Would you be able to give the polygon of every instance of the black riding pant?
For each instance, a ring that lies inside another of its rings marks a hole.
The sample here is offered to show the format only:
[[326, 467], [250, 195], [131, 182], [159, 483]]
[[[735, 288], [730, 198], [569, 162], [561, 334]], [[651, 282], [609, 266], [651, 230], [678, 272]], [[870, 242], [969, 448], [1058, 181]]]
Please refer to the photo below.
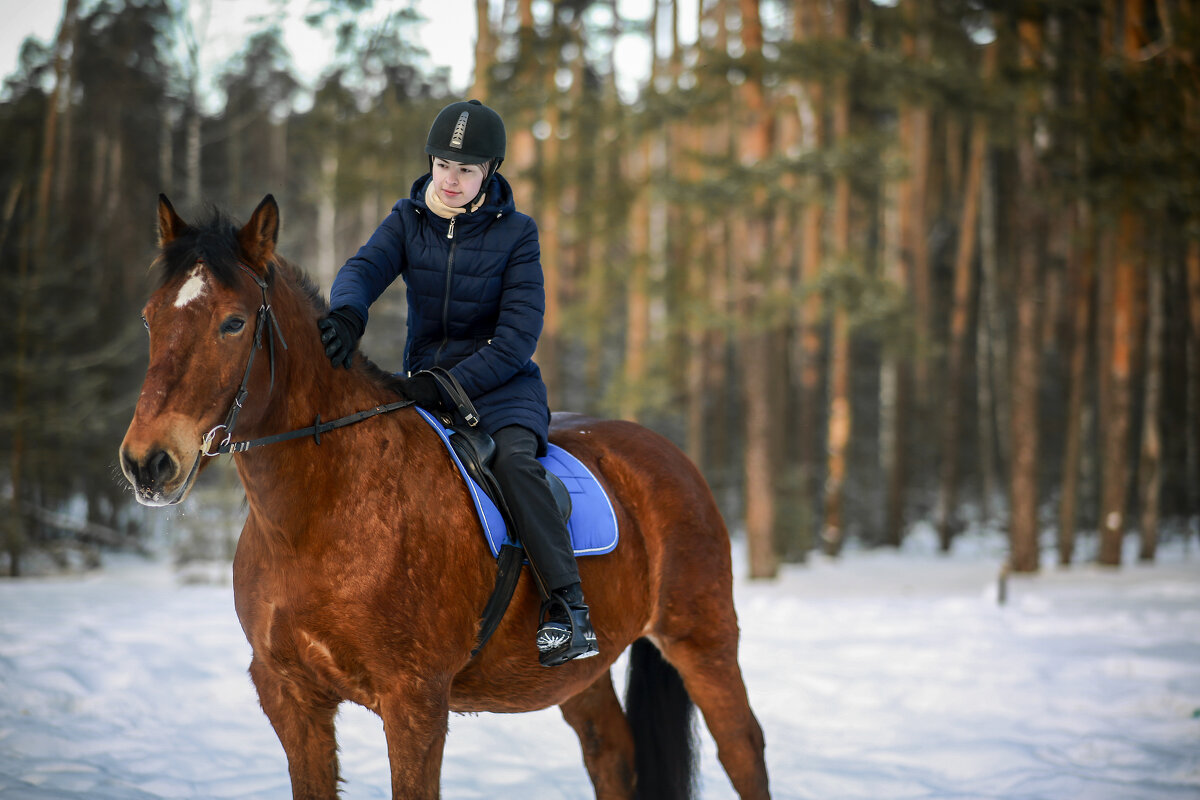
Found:
[[548, 590], [557, 590], [579, 581], [579, 575], [565, 520], [559, 511], [545, 478], [545, 469], [536, 458], [538, 442], [535, 434], [522, 426], [510, 425], [492, 434], [497, 448], [492, 470], [500, 486], [527, 556], [545, 582]]

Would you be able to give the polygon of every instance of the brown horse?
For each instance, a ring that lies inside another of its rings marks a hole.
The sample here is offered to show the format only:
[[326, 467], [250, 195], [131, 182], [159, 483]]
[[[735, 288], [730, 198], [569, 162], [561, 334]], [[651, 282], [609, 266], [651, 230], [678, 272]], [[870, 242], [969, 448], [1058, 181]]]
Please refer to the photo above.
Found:
[[[611, 554], [581, 559], [580, 567], [599, 641], [600, 656], [548, 669], [539, 666], [534, 641], [540, 597], [527, 574], [522, 576], [511, 607], [486, 647], [472, 659], [480, 614], [495, 581], [496, 563], [481, 534], [466, 488], [434, 431], [408, 406], [335, 431], [236, 452], [234, 458], [250, 506], [233, 565], [236, 611], [253, 651], [250, 669], [261, 703], [286, 752], [294, 798], [335, 798], [339, 779], [333, 718], [341, 701], [352, 701], [375, 711], [384, 721], [394, 798], [437, 798], [449, 712], [526, 712], [557, 704], [581, 741], [584, 761], [598, 798], [687, 797], [692, 783], [690, 701], [700, 708], [732, 785], [743, 800], [769, 798], [762, 731], [751, 710], [737, 659], [739, 631], [733, 606], [729, 536], [705, 481], [682, 453], [667, 440], [632, 423], [555, 415], [550, 438], [589, 466], [610, 494], [620, 528], [620, 546]], [[275, 253], [279, 220], [276, 202], [268, 195], [242, 228], [218, 214], [203, 224], [188, 225], [161, 196], [158, 214], [161, 282], [144, 309], [150, 340], [149, 368], [119, 459], [139, 501], [153, 506], [178, 503], [187, 495], [217, 439], [268, 437], [399, 400], [386, 375], [360, 356], [350, 371], [333, 369], [323, 354], [316, 323], [327, 308], [307, 279]], [[628, 713], [623, 712], [611, 682], [610, 665], [632, 644]]]

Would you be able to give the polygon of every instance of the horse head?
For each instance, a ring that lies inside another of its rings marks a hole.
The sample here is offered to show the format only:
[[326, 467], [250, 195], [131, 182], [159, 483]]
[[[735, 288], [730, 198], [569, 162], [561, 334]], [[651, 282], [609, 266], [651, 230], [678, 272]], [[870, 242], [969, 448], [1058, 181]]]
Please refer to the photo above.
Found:
[[272, 196], [265, 197], [246, 224], [240, 228], [219, 214], [206, 223], [191, 226], [180, 218], [165, 196], [160, 195], [158, 209], [159, 255], [154, 264], [161, 272], [161, 283], [144, 307], [143, 318], [150, 337], [149, 365], [132, 421], [119, 450], [121, 467], [139, 502], [152, 507], [179, 503], [186, 497], [205, 463], [210, 442], [241, 415], [242, 425], [251, 424], [264, 413], [265, 401], [245, 402], [247, 397], [266, 398], [273, 382], [274, 357], [254, 360], [255, 345], [273, 345], [268, 292], [273, 276], [280, 213]]

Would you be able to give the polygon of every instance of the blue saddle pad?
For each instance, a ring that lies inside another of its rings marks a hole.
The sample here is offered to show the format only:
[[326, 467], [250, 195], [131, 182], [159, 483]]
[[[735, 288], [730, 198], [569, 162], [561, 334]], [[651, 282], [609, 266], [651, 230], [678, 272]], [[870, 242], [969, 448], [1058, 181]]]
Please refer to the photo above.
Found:
[[[601, 555], [613, 551], [618, 544], [618, 527], [614, 510], [609, 499], [593, 474], [585, 465], [565, 450], [549, 443], [547, 455], [539, 459], [545, 468], [559, 477], [567, 488], [572, 502], [572, 512], [567, 524], [576, 556]], [[501, 546], [509, 541], [506, 525], [499, 510], [489, 497], [467, 473], [450, 443], [449, 436], [456, 435], [425, 410], [417, 407], [417, 411], [438, 434], [467, 485], [489, 546], [494, 556], [498, 554]]]

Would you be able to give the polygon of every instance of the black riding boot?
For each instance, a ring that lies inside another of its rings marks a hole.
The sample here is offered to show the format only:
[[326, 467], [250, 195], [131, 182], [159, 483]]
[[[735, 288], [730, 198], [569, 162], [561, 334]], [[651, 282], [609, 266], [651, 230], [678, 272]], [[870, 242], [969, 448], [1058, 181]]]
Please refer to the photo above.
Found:
[[542, 606], [542, 622], [536, 637], [540, 663], [547, 667], [556, 666], [576, 658], [587, 658], [598, 654], [597, 638], [591, 623], [588, 607], [584, 601], [580, 583], [576, 583], [551, 592], [551, 597]]

